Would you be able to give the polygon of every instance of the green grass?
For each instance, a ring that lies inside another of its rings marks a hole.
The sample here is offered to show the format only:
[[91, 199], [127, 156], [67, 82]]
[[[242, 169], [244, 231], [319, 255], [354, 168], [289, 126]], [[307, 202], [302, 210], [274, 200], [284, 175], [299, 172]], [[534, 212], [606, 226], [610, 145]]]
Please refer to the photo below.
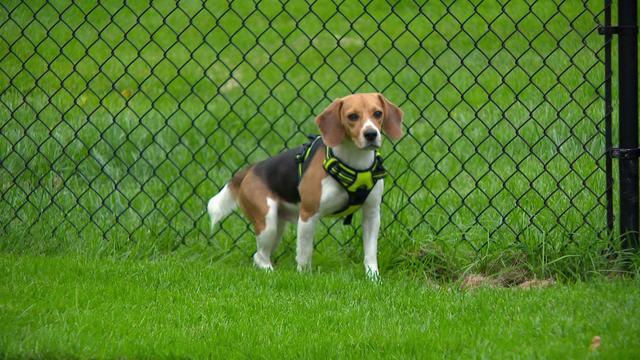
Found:
[[[598, 357], [620, 359], [637, 357], [640, 352], [640, 285], [637, 280], [598, 281], [559, 285], [542, 289], [509, 288], [462, 290], [454, 283], [441, 287], [416, 279], [389, 277], [379, 284], [366, 281], [360, 272], [348, 267], [339, 271], [330, 270], [302, 275], [295, 273], [291, 266], [270, 274], [252, 269], [248, 261], [241, 266], [201, 261], [116, 261], [105, 259], [95, 261], [77, 257], [49, 257], [1, 255], [0, 261], [0, 356], [8, 358], [136, 358], [140, 357], [241, 358], [576, 358]], [[603, 338], [599, 350], [591, 354], [588, 348], [594, 335]]]
[[[80, 3], [5, 0], [0, 7], [0, 248], [4, 252], [35, 254], [100, 254], [146, 258], [181, 252], [244, 258], [254, 250], [253, 234], [240, 216], [232, 216], [213, 237], [210, 233], [204, 205], [238, 168], [305, 141], [305, 133], [316, 132], [312, 119], [334, 98], [358, 91], [381, 91], [405, 111], [406, 136], [394, 145], [386, 141], [383, 151], [390, 176], [384, 200], [380, 246], [383, 267], [413, 269], [449, 279], [467, 271], [499, 272], [515, 266], [535, 274], [575, 277], [615, 267], [602, 254], [611, 245], [605, 231], [602, 38], [594, 31], [602, 16], [602, 2], [565, 1], [557, 7], [545, 3], [483, 1], [475, 7], [463, 2], [418, 4], [402, 1], [391, 10], [388, 3], [375, 1], [363, 8], [350, 1], [339, 5], [321, 0], [310, 7], [302, 2], [237, 1], [228, 3], [168, 2], [149, 7], [87, 1]], [[359, 231], [327, 221], [318, 234], [319, 249], [348, 261], [360, 259]], [[288, 231], [279, 254], [287, 258], [291, 253], [294, 232]]]

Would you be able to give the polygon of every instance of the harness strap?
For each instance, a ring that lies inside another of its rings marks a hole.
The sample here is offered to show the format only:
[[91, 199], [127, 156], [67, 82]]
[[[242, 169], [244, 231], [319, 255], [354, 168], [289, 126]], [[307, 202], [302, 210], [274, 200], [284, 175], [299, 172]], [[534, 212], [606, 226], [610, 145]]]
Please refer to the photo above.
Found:
[[[336, 217], [345, 217], [344, 224], [349, 225], [355, 212], [361, 207], [378, 180], [382, 179], [387, 174], [382, 164], [382, 158], [376, 150], [374, 162], [370, 168], [366, 170], [357, 170], [350, 167], [342, 162], [335, 156], [330, 148], [326, 147], [325, 159], [323, 161], [323, 167], [327, 173], [337, 181], [348, 193], [348, 200], [347, 205], [330, 215]], [[320, 136], [313, 137], [309, 136], [312, 141], [304, 145], [301, 151], [296, 157], [298, 164], [298, 179], [301, 180], [308, 161], [313, 155], [321, 143], [319, 140]]]
[[325, 158], [323, 165], [328, 174], [338, 181], [347, 192], [349, 197], [346, 205], [341, 209], [333, 213], [331, 216], [341, 217], [345, 217], [344, 224], [347, 225], [351, 224], [353, 214], [363, 205], [376, 182], [384, 177], [386, 173], [382, 165], [382, 159], [379, 153], [376, 151], [374, 162], [370, 168], [366, 170], [355, 170], [342, 162], [332, 153], [334, 152], [327, 146]]
[[298, 184], [302, 180], [302, 176], [308, 165], [308, 160], [312, 158], [316, 151], [318, 147], [322, 142], [320, 141], [321, 137], [313, 135], [308, 135], [308, 137], [311, 141], [304, 144], [301, 152], [296, 155], [296, 159], [298, 171]]

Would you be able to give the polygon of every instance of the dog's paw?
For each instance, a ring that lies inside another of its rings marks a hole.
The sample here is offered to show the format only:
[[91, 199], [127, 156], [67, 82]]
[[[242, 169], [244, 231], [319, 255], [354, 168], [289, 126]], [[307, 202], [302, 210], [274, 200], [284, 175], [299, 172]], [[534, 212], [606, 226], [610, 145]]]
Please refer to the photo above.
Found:
[[255, 253], [253, 257], [254, 265], [258, 268], [262, 270], [269, 271], [273, 271], [273, 266], [270, 261], [266, 260], [261, 256], [257, 253]]
[[366, 269], [366, 274], [368, 279], [373, 282], [380, 282], [381, 280], [379, 273], [377, 269]]
[[310, 273], [311, 271], [311, 265], [310, 263], [308, 264], [297, 264], [297, 271], [300, 273]]

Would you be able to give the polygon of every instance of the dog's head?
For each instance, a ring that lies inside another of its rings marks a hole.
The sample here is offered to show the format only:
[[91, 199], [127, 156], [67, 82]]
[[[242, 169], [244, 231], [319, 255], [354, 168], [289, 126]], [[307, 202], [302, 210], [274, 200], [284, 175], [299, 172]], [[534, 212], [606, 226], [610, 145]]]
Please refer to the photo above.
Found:
[[325, 109], [315, 120], [320, 130], [324, 143], [328, 146], [333, 147], [339, 145], [346, 139], [352, 141], [359, 149], [373, 149], [381, 146], [383, 131], [391, 140], [398, 140], [402, 135], [402, 129], [403, 113], [401, 109], [387, 100], [381, 93], [367, 93], [365, 94], [354, 94], [336, 100]]

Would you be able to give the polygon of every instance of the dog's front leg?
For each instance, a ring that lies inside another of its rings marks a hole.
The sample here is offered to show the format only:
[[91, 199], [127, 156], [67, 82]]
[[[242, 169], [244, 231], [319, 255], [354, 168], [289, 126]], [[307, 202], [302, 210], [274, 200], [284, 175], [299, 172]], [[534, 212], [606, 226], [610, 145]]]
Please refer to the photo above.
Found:
[[298, 271], [307, 271], [311, 269], [311, 260], [313, 251], [315, 230], [320, 215], [316, 213], [305, 220], [300, 216], [298, 220], [297, 235], [296, 257], [297, 267]]
[[368, 276], [373, 279], [379, 278], [377, 256], [377, 241], [380, 224], [380, 217], [379, 208], [377, 211], [373, 210], [364, 209], [363, 214], [363, 236], [364, 258], [364, 262], [365, 270]]
[[368, 277], [375, 280], [379, 278], [377, 255], [377, 243], [380, 225], [380, 207], [384, 185], [381, 179], [374, 187], [362, 207], [363, 213], [363, 224], [362, 222], [363, 232], [364, 266]]

